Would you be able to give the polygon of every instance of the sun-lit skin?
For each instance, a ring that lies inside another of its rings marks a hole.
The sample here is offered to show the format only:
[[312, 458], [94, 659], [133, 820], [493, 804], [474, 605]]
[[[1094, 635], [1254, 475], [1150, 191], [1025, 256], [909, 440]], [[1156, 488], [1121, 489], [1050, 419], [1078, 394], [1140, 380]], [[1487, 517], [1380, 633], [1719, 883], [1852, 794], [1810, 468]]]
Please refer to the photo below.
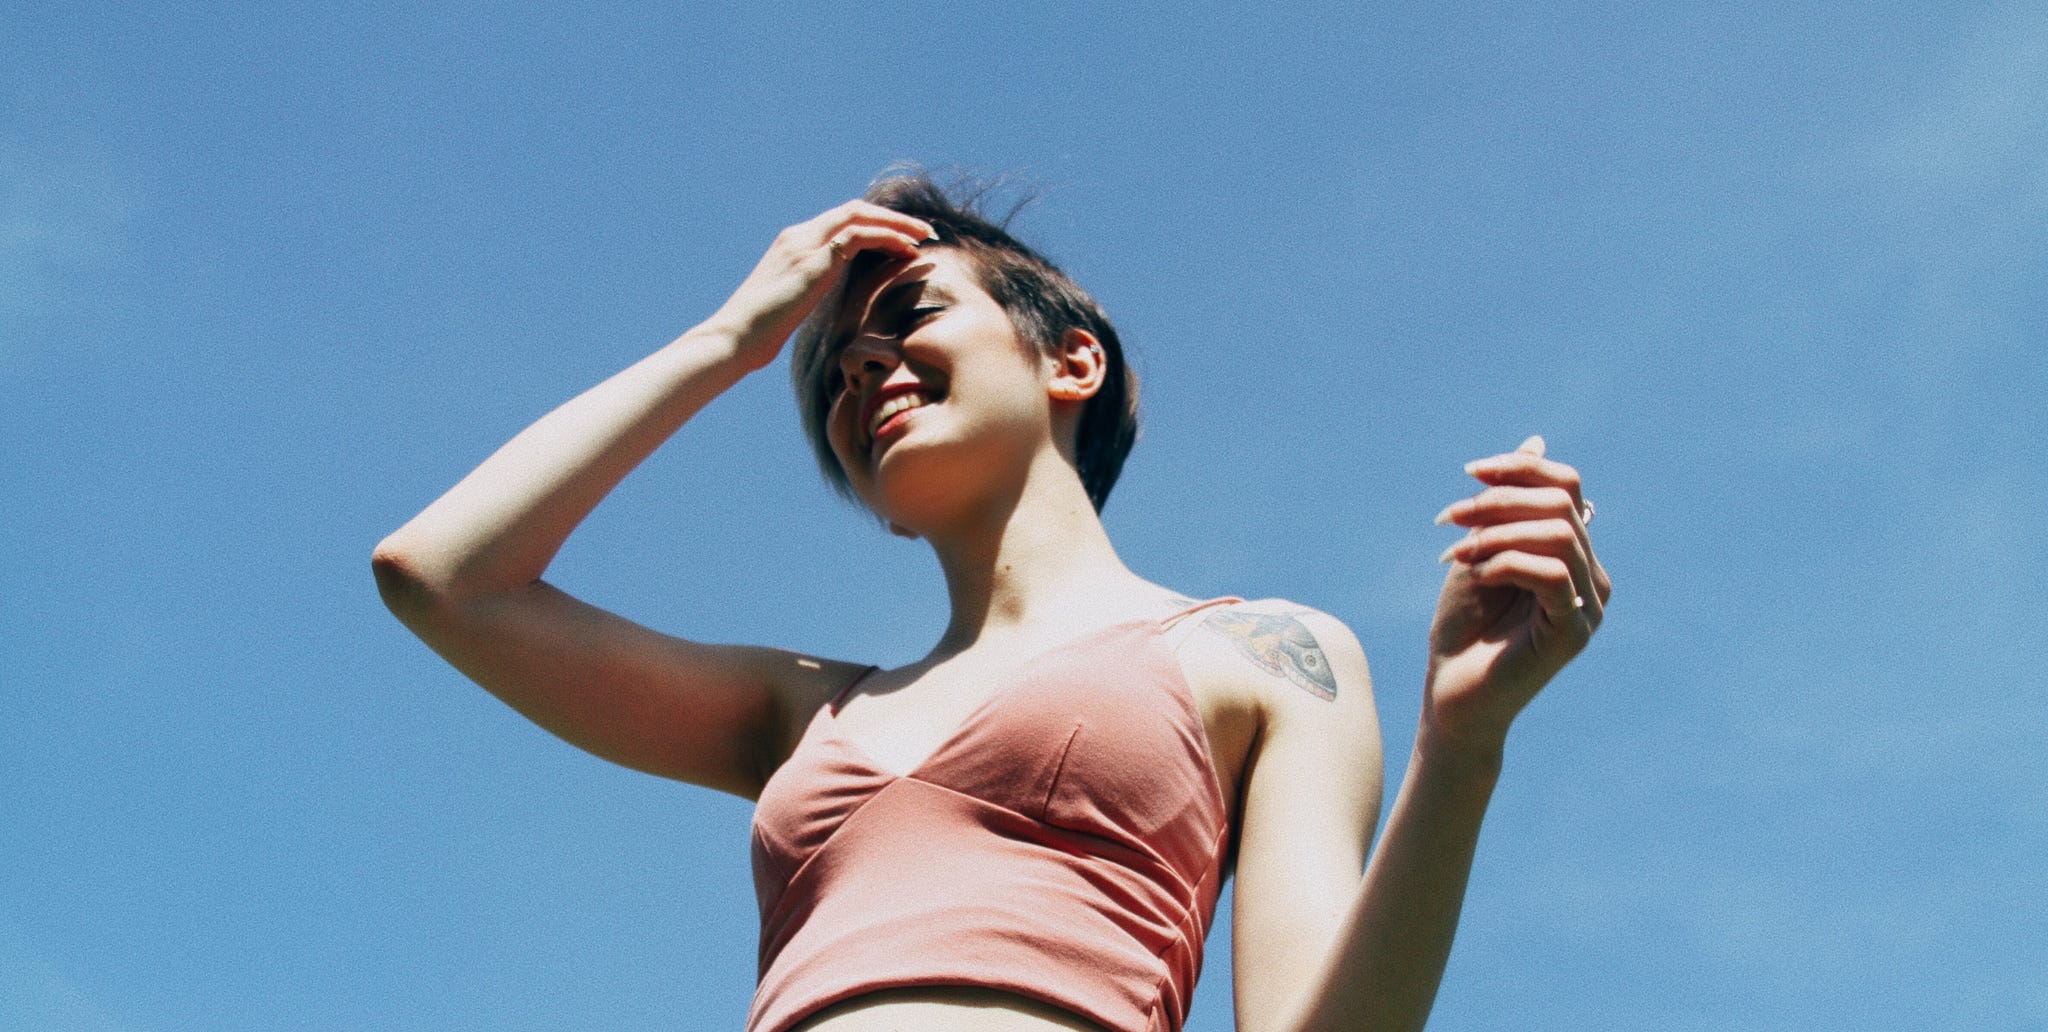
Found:
[[[820, 304], [830, 304], [827, 438], [857, 497], [896, 530], [926, 540], [943, 570], [951, 619], [925, 658], [869, 676], [833, 716], [837, 732], [893, 770], [911, 770], [968, 718], [1002, 674], [1081, 632], [1186, 609], [1189, 599], [1136, 575], [1119, 558], [1072, 463], [1080, 410], [1101, 388], [1108, 364], [1100, 340], [1071, 328], [1054, 341], [1025, 342], [969, 262], [923, 221], [859, 200], [783, 230], [731, 298], [704, 323], [536, 421], [379, 546], [373, 559], [383, 597], [410, 629], [485, 688], [563, 739], [623, 765], [754, 799], [819, 709], [870, 668], [858, 661], [674, 638], [572, 598], [542, 578], [567, 536], [622, 478], [714, 398], [769, 363]], [[1252, 1032], [1420, 1029], [1445, 967], [1480, 827], [1514, 717], [1598, 627], [1612, 587], [1592, 551], [1578, 474], [1535, 438], [1466, 467], [1484, 489], [1447, 507], [1442, 518], [1471, 532], [1448, 551], [1413, 757], [1377, 845], [1383, 763], [1366, 657], [1341, 621], [1280, 599], [1252, 600], [1205, 621], [1179, 654], [1236, 842], [1233, 975], [1239, 1028]], [[999, 989], [968, 985], [882, 990], [843, 1000], [805, 1018], [801, 1032], [1047, 1032], [1091, 1027], [1085, 1018]]]
[[[968, 260], [956, 249], [930, 246], [910, 268], [850, 287], [841, 310], [845, 323], [831, 331], [847, 338], [827, 368], [833, 399], [826, 426], [829, 440], [859, 499], [897, 528], [922, 536], [964, 516], [963, 510], [987, 504], [992, 485], [1019, 483], [1039, 464], [1071, 465], [1067, 457], [1082, 399], [1060, 398], [1060, 361], [1020, 339], [1006, 312], [980, 285]], [[870, 434], [877, 409], [911, 391], [927, 400], [883, 425], [880, 436]]]

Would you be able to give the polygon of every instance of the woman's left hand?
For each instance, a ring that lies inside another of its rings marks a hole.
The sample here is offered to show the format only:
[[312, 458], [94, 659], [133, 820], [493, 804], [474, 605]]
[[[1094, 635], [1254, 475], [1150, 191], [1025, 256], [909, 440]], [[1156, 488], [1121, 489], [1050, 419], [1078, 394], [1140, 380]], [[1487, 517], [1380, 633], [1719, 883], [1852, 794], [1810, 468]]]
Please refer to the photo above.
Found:
[[1450, 504], [1437, 519], [1471, 529], [1443, 555], [1453, 566], [1442, 589], [1431, 632], [1423, 722], [1437, 744], [1498, 754], [1514, 716], [1584, 647], [1601, 622], [1612, 586], [1594, 554], [1586, 526], [1594, 511], [1582, 494], [1579, 474], [1573, 467], [1544, 458], [1544, 440], [1532, 436], [1514, 452], [1474, 461], [1466, 471], [1487, 486], [1477, 494]]

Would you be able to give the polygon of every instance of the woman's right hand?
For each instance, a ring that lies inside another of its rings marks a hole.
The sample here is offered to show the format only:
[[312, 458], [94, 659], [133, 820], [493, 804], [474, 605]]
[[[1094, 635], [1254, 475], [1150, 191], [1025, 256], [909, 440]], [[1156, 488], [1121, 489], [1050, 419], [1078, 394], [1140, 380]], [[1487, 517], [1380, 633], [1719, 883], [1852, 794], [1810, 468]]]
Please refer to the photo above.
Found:
[[863, 251], [875, 251], [894, 263], [914, 261], [920, 243], [938, 238], [928, 222], [864, 201], [853, 200], [780, 232], [759, 263], [707, 324], [730, 335], [737, 354], [754, 370], [772, 363], [779, 350], [841, 278], [852, 259]]
[[453, 665], [541, 726], [585, 750], [627, 766], [752, 797], [793, 738], [788, 714], [805, 712], [861, 668], [768, 649], [699, 643], [669, 636], [579, 601], [541, 579], [566, 539], [618, 482], [738, 377], [767, 364], [864, 251], [882, 268], [910, 265], [933, 230], [926, 222], [857, 200], [782, 231], [751, 274], [711, 320], [560, 406], [524, 430], [377, 547], [372, 560], [381, 593], [396, 616]]

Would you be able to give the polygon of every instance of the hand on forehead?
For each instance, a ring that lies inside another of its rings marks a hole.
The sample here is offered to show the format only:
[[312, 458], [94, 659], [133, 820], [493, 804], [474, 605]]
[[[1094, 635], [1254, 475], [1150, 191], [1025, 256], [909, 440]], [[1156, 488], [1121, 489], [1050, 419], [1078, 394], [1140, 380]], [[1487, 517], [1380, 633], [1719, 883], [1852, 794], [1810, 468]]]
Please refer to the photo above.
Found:
[[838, 328], [837, 336], [849, 339], [866, 325], [880, 299], [892, 289], [927, 279], [937, 266], [930, 258], [894, 259], [869, 258], [874, 252], [867, 252], [858, 257], [849, 267], [840, 303], [835, 313], [834, 325]]

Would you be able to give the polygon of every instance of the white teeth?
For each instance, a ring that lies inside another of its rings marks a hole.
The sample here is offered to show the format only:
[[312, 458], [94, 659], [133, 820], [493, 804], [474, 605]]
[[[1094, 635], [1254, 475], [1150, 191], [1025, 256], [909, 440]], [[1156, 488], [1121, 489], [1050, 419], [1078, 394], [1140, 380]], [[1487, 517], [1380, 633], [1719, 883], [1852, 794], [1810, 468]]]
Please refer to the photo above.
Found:
[[877, 409], [870, 422], [869, 433], [871, 438], [887, 420], [901, 412], [928, 404], [929, 400], [921, 392], [909, 392], [890, 398]]

